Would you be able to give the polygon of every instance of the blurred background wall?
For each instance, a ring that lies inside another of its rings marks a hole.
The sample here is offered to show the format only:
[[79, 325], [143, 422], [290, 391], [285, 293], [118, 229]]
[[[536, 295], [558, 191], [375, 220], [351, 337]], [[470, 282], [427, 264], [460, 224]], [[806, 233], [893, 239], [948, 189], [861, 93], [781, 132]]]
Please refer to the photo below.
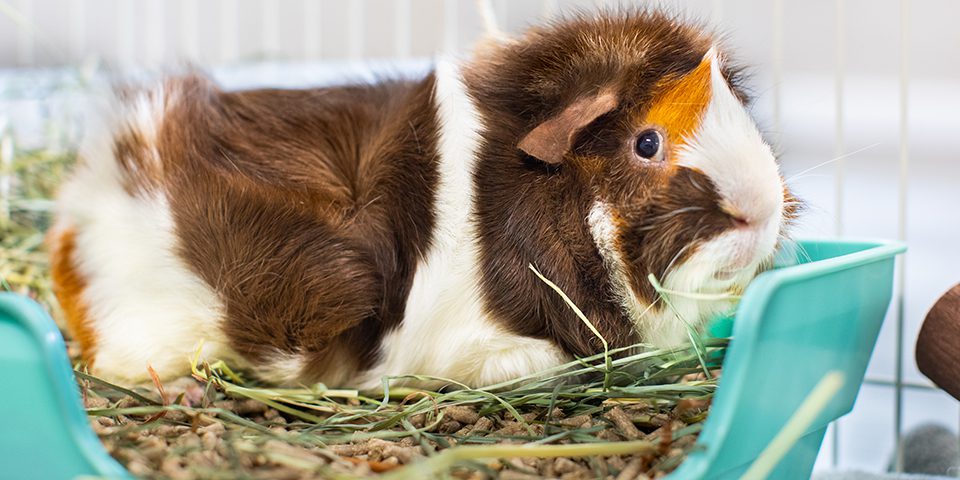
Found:
[[[646, 1], [493, 0], [500, 25], [511, 32], [570, 10], [656, 5], [704, 21], [722, 31], [738, 57], [753, 66], [754, 113], [781, 154], [784, 174], [791, 186], [809, 205], [794, 235], [902, 238], [911, 243], [893, 305], [853, 413], [832, 429], [821, 452], [819, 468], [837, 466], [884, 470], [898, 431], [931, 420], [957, 429], [960, 416], [956, 402], [934, 388], [917, 372], [913, 360], [913, 341], [927, 307], [947, 288], [960, 280], [960, 153], [960, 33], [960, 2], [949, 0], [701, 0]], [[75, 72], [108, 69], [117, 73], [138, 66], [159, 71], [189, 62], [212, 70], [230, 85], [304, 84], [339, 67], [321, 62], [418, 59], [444, 52], [465, 52], [482, 31], [473, 0], [0, 0], [0, 132], [11, 131], [20, 143], [52, 144], [48, 119], [85, 109], [80, 103], [50, 101], [55, 96], [68, 98], [84, 89]], [[896, 336], [901, 318], [905, 335]]]
[[[185, 60], [217, 64], [259, 59], [308, 60], [432, 55], [436, 51], [466, 48], [482, 30], [472, 0], [4, 0], [0, 6], [0, 67], [68, 66], [94, 57], [112, 65], [163, 65]], [[737, 0], [606, 1], [598, 0], [494, 0], [500, 22], [513, 32], [538, 19], [571, 9], [624, 4], [657, 5], [719, 23], [744, 57], [759, 65], [769, 64], [774, 52], [775, 9], [782, 9], [784, 70], [830, 72], [834, 67], [836, 0], [775, 1]], [[850, 73], [895, 74], [897, 70], [898, 28], [897, 0], [844, 0], [843, 28], [847, 51], [845, 66]], [[960, 8], [954, 0], [913, 0], [910, 23], [913, 27], [911, 72], [917, 77], [958, 77], [960, 64], [944, 55], [950, 46], [960, 45], [960, 30], [954, 27]]]

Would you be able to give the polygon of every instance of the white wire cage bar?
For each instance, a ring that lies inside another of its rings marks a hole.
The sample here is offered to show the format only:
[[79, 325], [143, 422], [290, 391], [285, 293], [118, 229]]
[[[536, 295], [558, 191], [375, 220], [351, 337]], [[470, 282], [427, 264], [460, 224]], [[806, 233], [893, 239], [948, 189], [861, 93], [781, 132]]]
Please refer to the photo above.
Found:
[[[332, 59], [409, 58], [465, 50], [483, 30], [473, 0], [214, 0], [0, 0], [0, 68], [76, 65], [94, 60], [121, 67], [130, 65], [165, 66], [187, 61], [203, 64], [225, 64], [266, 59], [309, 61]], [[829, 62], [818, 71], [830, 80], [827, 94], [832, 96], [826, 143], [833, 146], [823, 154], [833, 156], [820, 173], [829, 172], [829, 200], [819, 202], [831, 220], [818, 233], [839, 236], [858, 233], [852, 229], [854, 183], [859, 182], [852, 161], [865, 148], [855, 140], [849, 126], [855, 112], [850, 106], [852, 71], [862, 50], [850, 28], [869, 9], [893, 11], [897, 53], [889, 55], [896, 68], [885, 73], [896, 81], [896, 208], [888, 217], [899, 239], [906, 240], [910, 231], [911, 144], [912, 43], [914, 34], [932, 35], [911, 30], [911, 0], [868, 2], [861, 0], [822, 0], [816, 5], [823, 14], [821, 31], [833, 31], [824, 42]], [[797, 51], [796, 42], [810, 41], [794, 27], [800, 5], [782, 0], [764, 1], [700, 0], [690, 2], [660, 1], [666, 8], [685, 11], [720, 25], [757, 66], [758, 116], [767, 123], [769, 138], [784, 151], [785, 164], [790, 157], [792, 103], [786, 102], [794, 70], [790, 64]], [[872, 368], [864, 384], [893, 392], [891, 445], [899, 444], [912, 391], [935, 391], [935, 387], [921, 379], [906, 377], [907, 326], [920, 321], [908, 289], [910, 256], [900, 260], [894, 305], [886, 328], [893, 330], [893, 338], [882, 337], [878, 350], [892, 355], [892, 370], [878, 372]], [[648, 5], [647, 1], [551, 0], [521, 2], [491, 1], [500, 27], [515, 32], [526, 24], [570, 10], [625, 5]], [[858, 428], [844, 420], [833, 426], [829, 440], [828, 464], [845, 466], [843, 447]], [[960, 7], [944, 1], [915, 2], [926, 9], [938, 7], [960, 14]], [[11, 145], [14, 131], [0, 127], [0, 144]], [[0, 177], [0, 206], [7, 197]], [[800, 177], [805, 176], [805, 166], [799, 164]]]

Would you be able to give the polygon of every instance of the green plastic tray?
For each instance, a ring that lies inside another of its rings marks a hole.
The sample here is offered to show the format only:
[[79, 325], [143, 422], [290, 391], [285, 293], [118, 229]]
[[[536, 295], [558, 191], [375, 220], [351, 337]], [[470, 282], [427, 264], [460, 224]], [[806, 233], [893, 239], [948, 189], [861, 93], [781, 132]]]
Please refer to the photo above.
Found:
[[787, 422], [819, 381], [830, 371], [841, 371], [846, 382], [803, 436], [780, 462], [769, 479], [809, 479], [828, 424], [852, 410], [891, 298], [895, 257], [907, 249], [903, 244], [877, 241], [803, 241], [782, 250], [778, 258], [778, 268], [760, 275], [749, 286], [738, 308], [732, 327], [733, 339], [724, 359], [722, 379], [698, 442], [705, 448], [692, 453], [669, 478], [674, 479], [716, 479], [739, 478]]
[[[731, 330], [734, 338], [726, 354], [722, 380], [698, 443], [702, 445], [669, 478], [674, 479], [738, 478], [780, 430], [818, 382], [829, 371], [841, 370], [847, 383], [773, 472], [770, 479], [809, 478], [828, 423], [851, 411], [891, 297], [895, 256], [906, 249], [902, 244], [877, 241], [804, 241], [780, 251], [777, 269], [761, 275], [750, 284], [739, 307]], [[129, 478], [129, 474], [107, 454], [88, 425], [61, 335], [52, 321], [42, 309], [27, 298], [0, 293], [0, 410], [7, 414], [0, 432], [0, 478], [65, 479], [87, 474], [110, 478]]]
[[0, 293], [0, 410], [4, 416], [0, 429], [0, 479], [70, 479], [83, 475], [96, 475], [109, 478], [126, 478], [130, 476], [122, 466], [109, 456], [89, 425], [63, 339], [55, 324], [40, 306], [26, 297], [8, 293]]

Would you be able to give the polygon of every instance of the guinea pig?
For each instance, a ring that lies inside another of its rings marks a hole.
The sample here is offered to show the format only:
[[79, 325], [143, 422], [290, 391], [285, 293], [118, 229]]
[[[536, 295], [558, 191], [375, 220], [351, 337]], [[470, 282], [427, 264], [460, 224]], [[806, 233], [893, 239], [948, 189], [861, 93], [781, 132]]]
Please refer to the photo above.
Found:
[[[376, 388], [384, 376], [419, 374], [480, 386], [534, 373], [602, 350], [600, 341], [561, 298], [528, 268], [531, 264], [567, 294], [612, 346], [682, 344], [689, 329], [734, 306], [725, 293], [738, 292], [768, 263], [795, 210], [774, 155], [747, 110], [741, 75], [709, 31], [655, 10], [576, 15], [485, 46], [463, 61], [440, 61], [423, 77], [302, 90], [225, 91], [199, 73], [164, 80], [154, 86], [119, 91], [103, 126], [83, 144], [78, 165], [61, 192], [56, 223], [49, 236], [53, 279], [66, 321], [93, 373], [115, 381], [144, 382], [148, 363], [163, 379], [189, 373], [189, 359], [202, 343], [203, 357], [223, 359], [266, 382]], [[667, 290], [702, 294], [674, 296], [667, 307], [647, 278], [652, 273]]]

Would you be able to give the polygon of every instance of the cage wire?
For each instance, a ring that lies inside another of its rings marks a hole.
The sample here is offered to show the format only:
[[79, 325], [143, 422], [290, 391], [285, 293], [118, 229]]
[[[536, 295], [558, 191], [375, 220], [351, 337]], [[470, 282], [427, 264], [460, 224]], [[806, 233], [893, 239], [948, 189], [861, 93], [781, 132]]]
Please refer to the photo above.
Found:
[[[267, 55], [282, 52], [280, 0], [263, 0], [258, 4], [259, 32], [250, 32], [250, 23], [240, 23], [240, 0], [162, 2], [154, 0], [142, 3], [119, 2], [116, 14], [115, 51], [105, 53], [121, 66], [145, 62], [159, 65], [174, 55], [200, 63], [227, 63], [242, 60], [241, 36], [254, 35]], [[369, 38], [366, 19], [386, 2], [352, 0], [334, 8], [330, 2], [302, 0], [302, 24], [291, 27], [302, 29], [299, 51], [288, 55], [303, 60], [324, 59], [334, 48], [351, 61], [368, 58]], [[90, 45], [91, 21], [97, 13], [90, 8], [97, 0], [67, 0], [64, 49], [48, 45], [34, 27], [38, 12], [33, 0], [18, 0], [1, 5], [0, 13], [16, 25], [16, 65], [23, 67], [35, 67], [40, 52], [68, 64], [82, 61]], [[844, 101], [847, 78], [847, 0], [834, 0], [833, 137], [835, 162], [834, 179], [833, 233], [838, 236], [846, 235], [846, 214], [847, 154]], [[899, 0], [899, 39], [898, 68], [899, 180], [897, 196], [897, 238], [907, 241], [908, 212], [910, 80], [910, 0]], [[895, 334], [893, 379], [869, 374], [863, 383], [893, 390], [893, 432], [896, 471], [903, 469], [899, 446], [902, 435], [905, 389], [937, 390], [931, 383], [904, 381], [904, 328], [907, 256], [899, 257], [895, 299], [892, 308]], [[480, 33], [480, 22], [472, 0], [438, 0], [442, 11], [439, 23], [428, 27], [439, 28], [439, 50], [452, 53], [462, 49]], [[782, 140], [784, 63], [784, 0], [772, 1], [770, 70], [771, 140], [775, 145]], [[386, 39], [393, 44], [391, 56], [406, 59], [422, 53], [414, 48], [412, 32], [425, 26], [414, 22], [422, 13], [414, 0], [397, 0], [390, 3], [393, 34]], [[538, 17], [551, 18], [563, 11], [560, 0], [542, 0], [538, 2], [512, 2], [494, 0], [490, 3], [500, 27], [509, 31]], [[9, 215], [10, 181], [14, 136], [9, 117], [0, 119], [0, 222]], [[346, 43], [329, 45], [322, 30], [323, 18], [329, 15], [343, 16], [337, 20], [346, 26]], [[841, 419], [831, 425], [829, 464], [841, 467]], [[202, 35], [201, 25], [212, 18], [217, 18], [216, 51], [200, 53], [211, 37]], [[708, 0], [709, 20], [722, 26], [728, 0]], [[647, 3], [597, 0], [578, 4], [582, 7]], [[161, 29], [159, 18], [176, 25], [176, 29]], [[517, 3], [538, 4], [536, 8], [516, 8]], [[171, 52], [172, 36], [176, 36], [175, 52]], [[141, 31], [135, 26], [146, 25]]]

